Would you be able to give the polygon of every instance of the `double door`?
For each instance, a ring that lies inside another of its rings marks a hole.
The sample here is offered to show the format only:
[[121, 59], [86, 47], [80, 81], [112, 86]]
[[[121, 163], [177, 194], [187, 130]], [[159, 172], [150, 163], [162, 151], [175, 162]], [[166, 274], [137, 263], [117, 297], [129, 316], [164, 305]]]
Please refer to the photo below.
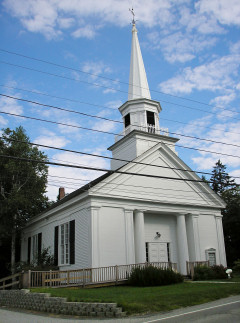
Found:
[[169, 261], [168, 250], [168, 244], [166, 243], [148, 243], [148, 261], [151, 262], [167, 262]]

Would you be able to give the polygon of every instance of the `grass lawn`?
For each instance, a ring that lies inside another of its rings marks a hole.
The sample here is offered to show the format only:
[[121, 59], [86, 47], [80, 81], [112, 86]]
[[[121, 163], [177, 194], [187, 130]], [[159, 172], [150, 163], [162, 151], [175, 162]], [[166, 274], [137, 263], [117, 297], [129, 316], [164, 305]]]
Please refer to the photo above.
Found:
[[233, 284], [195, 283], [186, 282], [180, 284], [155, 287], [138, 287], [122, 286], [87, 289], [72, 287], [74, 288], [37, 288], [30, 290], [33, 292], [44, 292], [51, 293], [52, 296], [67, 297], [68, 301], [97, 302], [113, 302], [119, 304], [128, 315], [142, 313], [150, 313], [163, 311], [167, 311], [179, 308], [203, 303], [234, 295], [240, 294], [240, 283]]

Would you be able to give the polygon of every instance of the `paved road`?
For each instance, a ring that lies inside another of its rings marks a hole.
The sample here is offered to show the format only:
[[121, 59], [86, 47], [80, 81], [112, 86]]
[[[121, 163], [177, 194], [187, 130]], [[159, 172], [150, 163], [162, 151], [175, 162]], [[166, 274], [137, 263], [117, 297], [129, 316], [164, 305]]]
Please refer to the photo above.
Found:
[[238, 295], [209, 303], [172, 311], [165, 314], [161, 314], [120, 319], [77, 319], [73, 317], [66, 317], [54, 315], [36, 314], [29, 312], [21, 312], [10, 310], [0, 309], [0, 323], [73, 323], [94, 323], [98, 322], [105, 323], [117, 322], [122, 323], [183, 323], [191, 322], [204, 323], [240, 323], [240, 296]]

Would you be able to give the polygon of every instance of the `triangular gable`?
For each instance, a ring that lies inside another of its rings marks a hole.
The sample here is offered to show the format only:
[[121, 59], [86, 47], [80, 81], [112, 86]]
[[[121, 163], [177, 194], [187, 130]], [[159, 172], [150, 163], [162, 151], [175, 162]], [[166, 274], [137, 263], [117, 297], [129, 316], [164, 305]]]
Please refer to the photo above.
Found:
[[[103, 181], [99, 183], [88, 192], [92, 195], [97, 195], [129, 199], [139, 199], [149, 201], [178, 204], [184, 204], [222, 208], [226, 206], [219, 196], [211, 190], [207, 184], [197, 182], [202, 180], [195, 173], [178, 170], [174, 168], [192, 171], [165, 143], [159, 143], [135, 159], [134, 162], [139, 162], [144, 164], [138, 164], [130, 162], [120, 169], [121, 172], [128, 172], [140, 174], [147, 174], [157, 176], [161, 176], [179, 179], [184, 179], [180, 180], [147, 177], [115, 173], [111, 175]], [[150, 165], [157, 165], [160, 167], [155, 167]], [[197, 181], [185, 181], [189, 179]]]

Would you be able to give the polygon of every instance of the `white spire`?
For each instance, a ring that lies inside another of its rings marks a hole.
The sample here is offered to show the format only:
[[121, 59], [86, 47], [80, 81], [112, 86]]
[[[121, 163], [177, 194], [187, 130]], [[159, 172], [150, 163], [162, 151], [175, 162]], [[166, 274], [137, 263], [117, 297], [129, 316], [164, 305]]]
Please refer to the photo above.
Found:
[[135, 24], [135, 20], [133, 19], [132, 37], [131, 54], [130, 73], [129, 77], [129, 81], [128, 100], [138, 99], [143, 98], [151, 99], [148, 83], [142, 56], [140, 47], [137, 34], [137, 30]]

